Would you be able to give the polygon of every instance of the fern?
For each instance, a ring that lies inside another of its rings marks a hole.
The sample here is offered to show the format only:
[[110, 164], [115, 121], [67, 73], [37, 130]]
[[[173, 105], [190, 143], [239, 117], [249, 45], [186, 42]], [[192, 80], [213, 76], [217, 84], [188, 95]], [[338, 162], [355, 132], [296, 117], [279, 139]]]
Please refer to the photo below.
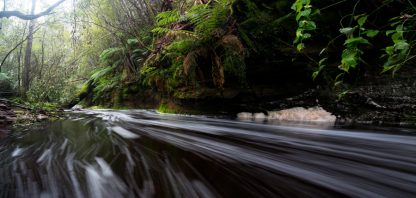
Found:
[[159, 13], [156, 17], [156, 20], [157, 26], [161, 27], [163, 26], [167, 26], [178, 22], [180, 18], [180, 16], [179, 12], [175, 10], [170, 10], [172, 11], [167, 11]]
[[206, 5], [197, 6], [195, 9], [191, 9], [188, 15], [190, 20], [195, 26], [195, 32], [203, 37], [211, 36], [215, 29], [219, 28], [224, 25], [227, 19], [228, 15], [230, 11], [230, 2], [221, 0], [211, 8]]
[[[245, 67], [244, 63], [245, 49], [239, 37], [229, 32], [229, 28], [233, 21], [231, 17], [233, 0], [218, 0], [214, 3], [193, 5], [183, 16], [179, 16], [176, 11], [169, 11], [158, 16], [157, 21], [158, 27], [152, 30], [153, 33], [165, 35], [160, 40], [158, 44], [162, 49], [155, 50], [155, 53], [151, 54], [145, 62], [146, 67], [142, 68], [141, 73], [143, 77], [143, 84], [149, 85], [154, 85], [158, 87], [163, 86], [166, 91], [170, 91], [185, 82], [196, 82], [196, 67], [207, 67], [204, 65], [200, 65], [199, 61], [211, 60], [211, 69], [212, 80], [215, 86], [219, 88], [223, 88], [225, 81], [225, 72], [231, 73], [236, 71], [239, 79], [245, 80]], [[223, 54], [222, 49], [227, 51], [223, 57], [216, 54]], [[186, 25], [180, 23], [186, 20]], [[187, 25], [187, 29], [180, 29]], [[172, 24], [179, 24], [174, 26]]]
[[97, 83], [100, 79], [114, 71], [115, 67], [114, 66], [112, 67], [106, 67], [102, 69], [100, 69], [93, 73], [90, 78], [93, 83]]
[[162, 27], [158, 27], [154, 28], [151, 32], [153, 33], [160, 34], [165, 34], [169, 32], [170, 30], [171, 32], [171, 29]]
[[187, 39], [192, 38], [197, 39], [199, 38], [198, 35], [191, 31], [181, 30], [170, 30], [170, 31], [166, 33], [166, 37], [174, 39]]
[[184, 38], [186, 39], [177, 40], [173, 42], [169, 45], [166, 48], [167, 51], [172, 52], [177, 52], [181, 54], [185, 54], [186, 53], [190, 50], [195, 46], [195, 39], [189, 38], [188, 39]]
[[120, 56], [123, 52], [123, 48], [108, 48], [101, 53], [100, 57], [100, 61], [107, 63], [107, 62], [120, 57]]

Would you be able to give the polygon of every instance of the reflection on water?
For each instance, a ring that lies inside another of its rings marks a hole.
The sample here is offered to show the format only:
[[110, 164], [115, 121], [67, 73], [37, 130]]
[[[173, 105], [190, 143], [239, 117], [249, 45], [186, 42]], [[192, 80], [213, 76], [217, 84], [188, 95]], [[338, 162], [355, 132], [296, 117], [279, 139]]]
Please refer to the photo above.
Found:
[[0, 140], [0, 197], [209, 197], [372, 197], [414, 197], [416, 193], [416, 134], [411, 130], [388, 129], [384, 131], [354, 131], [302, 124], [281, 125], [187, 116], [162, 115], [149, 111], [140, 111], [89, 111], [83, 114], [71, 114], [69, 119], [15, 131]]

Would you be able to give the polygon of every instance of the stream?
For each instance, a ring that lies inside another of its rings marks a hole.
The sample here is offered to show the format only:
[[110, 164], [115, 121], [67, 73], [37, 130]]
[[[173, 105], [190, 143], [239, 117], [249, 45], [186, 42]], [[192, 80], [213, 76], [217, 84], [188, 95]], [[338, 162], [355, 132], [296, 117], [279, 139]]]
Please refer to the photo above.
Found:
[[218, 118], [202, 116], [187, 116], [163, 114], [146, 110], [127, 110], [123, 111], [101, 110], [91, 110], [68, 114], [66, 119], [16, 129], [0, 137], [0, 197], [106, 197], [110, 198], [129, 197], [300, 197], [416, 197], [416, 130], [386, 127], [348, 127], [306, 123], [272, 123], [234, 120], [229, 118]]

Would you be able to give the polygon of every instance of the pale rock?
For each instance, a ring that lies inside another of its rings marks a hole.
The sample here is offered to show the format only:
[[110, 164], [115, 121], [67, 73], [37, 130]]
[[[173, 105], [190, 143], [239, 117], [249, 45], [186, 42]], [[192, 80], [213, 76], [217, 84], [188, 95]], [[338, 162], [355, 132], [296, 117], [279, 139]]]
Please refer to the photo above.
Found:
[[263, 113], [254, 113], [253, 116], [254, 119], [259, 120], [263, 120], [269, 118]]
[[301, 107], [296, 107], [292, 108], [279, 111], [269, 111], [267, 116], [263, 113], [254, 113], [242, 112], [237, 114], [238, 119], [245, 119], [266, 120], [271, 120], [292, 121], [296, 121], [319, 122], [335, 122], [337, 117], [328, 112], [320, 107], [305, 108]]
[[253, 114], [248, 112], [240, 112], [242, 113], [238, 113], [237, 116], [239, 119], [252, 119], [253, 118]]
[[83, 107], [82, 105], [76, 105], [72, 107], [71, 110], [74, 111], [80, 111], [84, 108]]

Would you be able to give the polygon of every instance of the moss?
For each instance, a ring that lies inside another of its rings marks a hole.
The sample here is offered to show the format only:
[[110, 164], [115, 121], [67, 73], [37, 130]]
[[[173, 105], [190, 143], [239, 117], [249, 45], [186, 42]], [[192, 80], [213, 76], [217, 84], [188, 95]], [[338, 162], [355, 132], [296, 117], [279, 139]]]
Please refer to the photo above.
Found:
[[168, 103], [164, 103], [164, 102], [160, 104], [157, 110], [158, 112], [163, 113], [169, 113], [178, 114], [181, 112], [178, 109], [174, 108], [172, 108], [172, 105], [168, 105]]
[[104, 109], [109, 108], [101, 105], [95, 105], [97, 106], [92, 106], [88, 107], [89, 109], [94, 110]]

